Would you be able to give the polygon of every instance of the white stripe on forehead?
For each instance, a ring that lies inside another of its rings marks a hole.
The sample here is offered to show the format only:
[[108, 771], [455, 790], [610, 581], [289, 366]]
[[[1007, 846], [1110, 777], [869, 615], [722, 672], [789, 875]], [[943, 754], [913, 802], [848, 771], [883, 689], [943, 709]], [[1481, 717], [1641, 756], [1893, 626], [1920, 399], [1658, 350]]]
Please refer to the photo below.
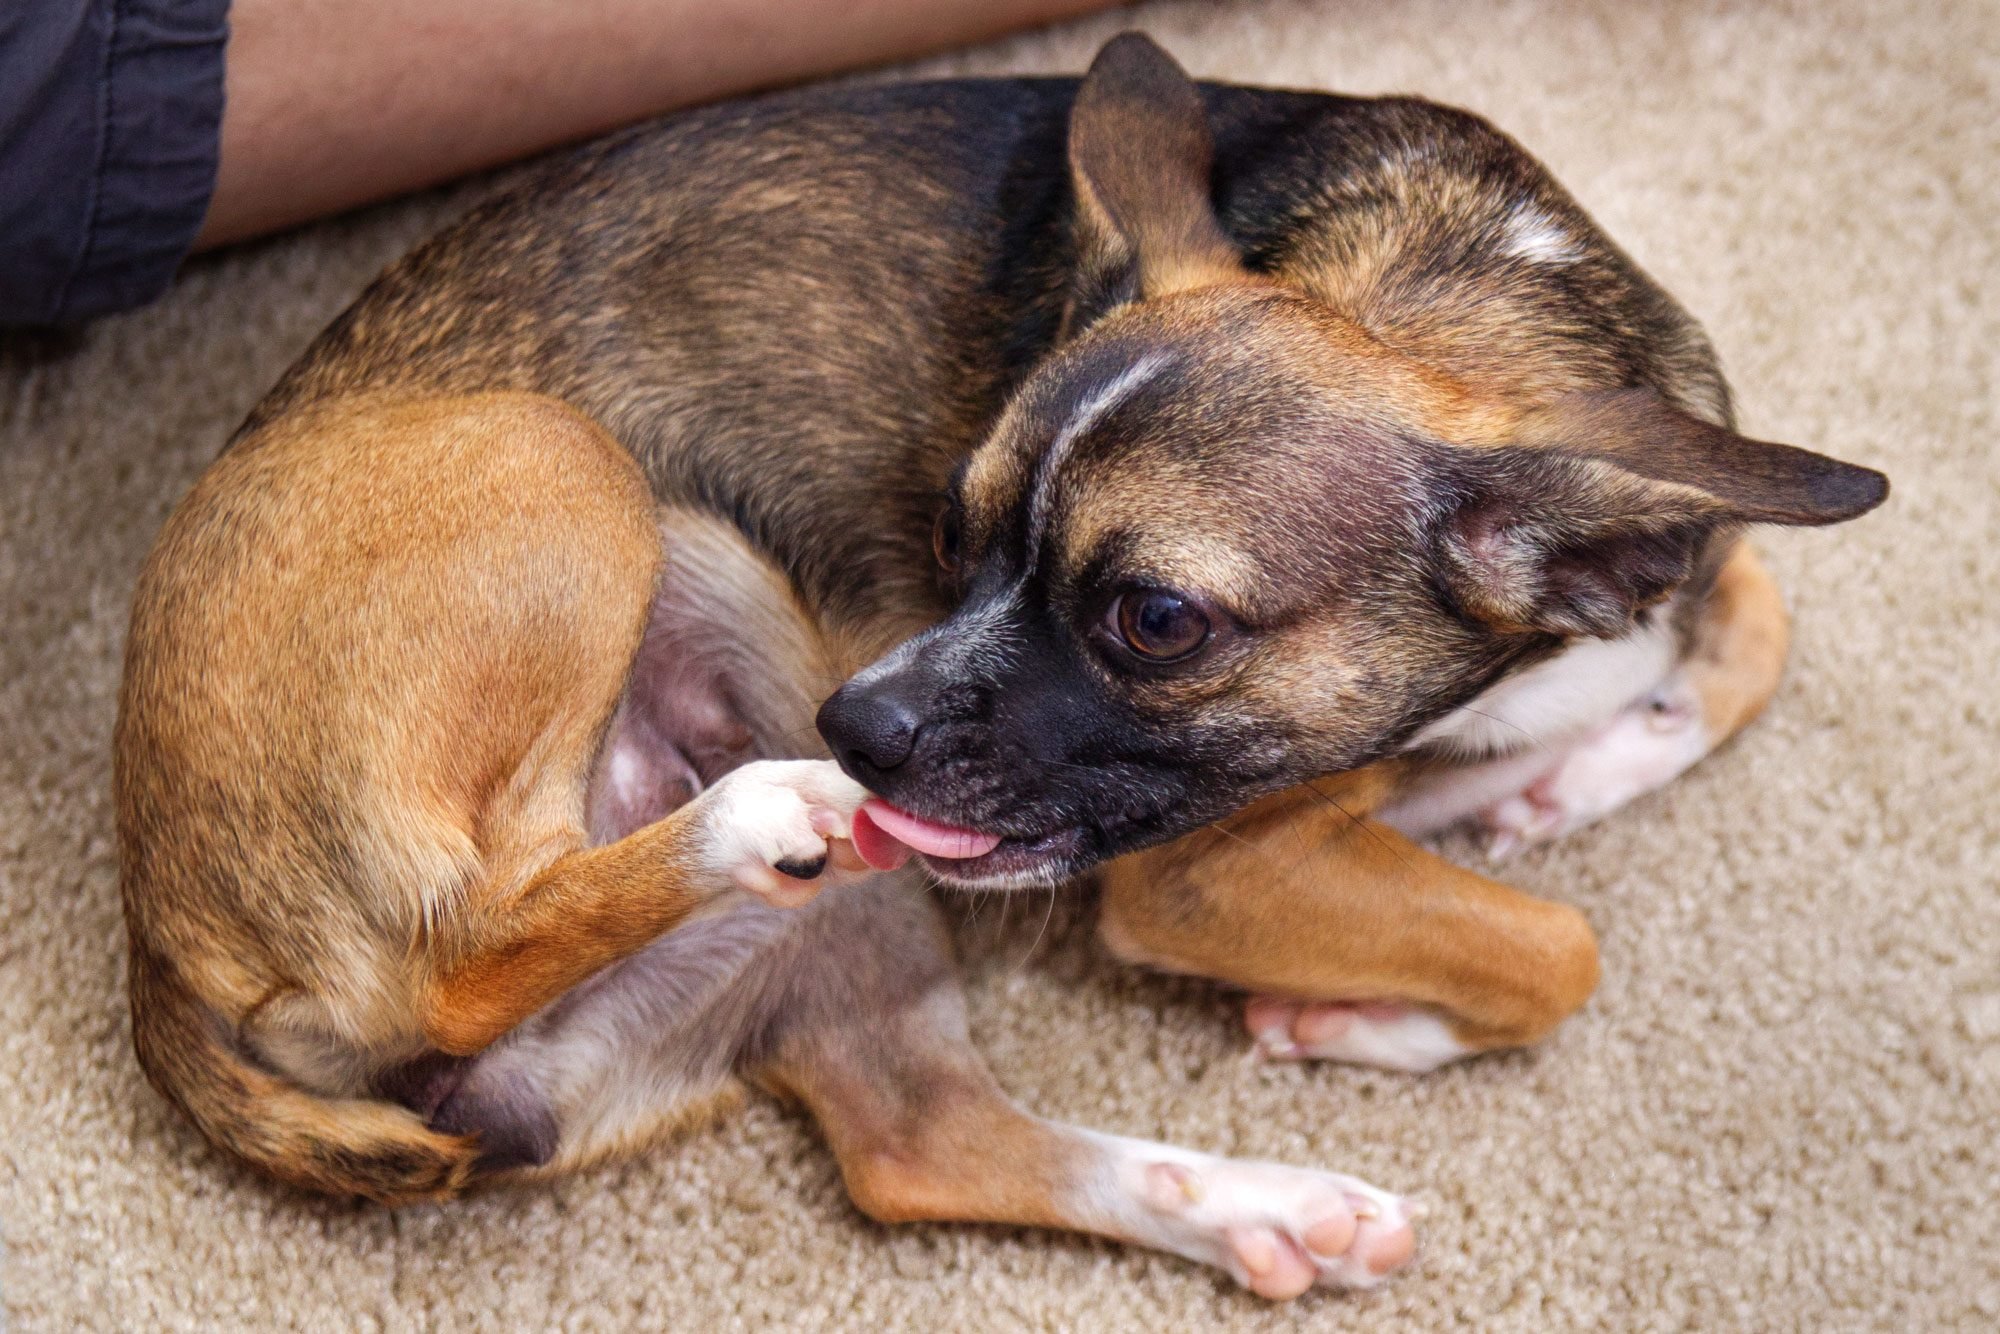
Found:
[[1025, 554], [1026, 570], [1032, 572], [1038, 560], [1052, 501], [1053, 480], [1075, 444], [1094, 424], [1151, 378], [1168, 362], [1167, 353], [1153, 352], [1142, 357], [1089, 395], [1056, 435], [1038, 463], [1032, 483], [1027, 544]]

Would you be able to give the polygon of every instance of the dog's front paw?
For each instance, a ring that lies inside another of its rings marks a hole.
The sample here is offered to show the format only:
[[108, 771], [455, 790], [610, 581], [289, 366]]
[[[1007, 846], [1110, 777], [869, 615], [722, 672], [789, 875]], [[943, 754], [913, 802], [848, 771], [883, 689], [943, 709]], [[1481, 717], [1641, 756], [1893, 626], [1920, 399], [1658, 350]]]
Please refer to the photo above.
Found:
[[1441, 1018], [1413, 1006], [1395, 1003], [1308, 1002], [1260, 995], [1246, 1002], [1245, 1022], [1261, 1054], [1273, 1060], [1331, 1060], [1409, 1073], [1424, 1073], [1472, 1052]]
[[1354, 1178], [1308, 1169], [1187, 1154], [1145, 1164], [1141, 1195], [1162, 1245], [1226, 1270], [1242, 1285], [1271, 1300], [1289, 1300], [1313, 1287], [1362, 1288], [1373, 1286], [1408, 1262], [1415, 1249], [1411, 1207], [1405, 1201]]
[[845, 872], [862, 868], [851, 844], [853, 816], [868, 793], [829, 761], [758, 761], [732, 770], [702, 796], [707, 844], [703, 859], [715, 874], [733, 886], [780, 907], [796, 907], [816, 896], [829, 864]]
[[1557, 764], [1521, 791], [1484, 809], [1478, 818], [1487, 835], [1487, 856], [1498, 861], [1525, 847], [1546, 842], [1587, 825], [1644, 794], [1665, 785], [1699, 760], [1712, 747], [1693, 690], [1683, 683], [1671, 683], [1618, 714], [1600, 730], [1567, 750]]

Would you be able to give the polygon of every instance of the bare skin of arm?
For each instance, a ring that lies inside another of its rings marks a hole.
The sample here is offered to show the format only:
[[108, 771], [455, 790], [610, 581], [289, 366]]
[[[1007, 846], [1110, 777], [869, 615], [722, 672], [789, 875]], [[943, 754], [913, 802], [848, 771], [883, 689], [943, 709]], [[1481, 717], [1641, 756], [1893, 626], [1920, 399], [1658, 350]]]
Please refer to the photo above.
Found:
[[1108, 0], [478, 0], [234, 0], [218, 182], [196, 248], [207, 249], [440, 182], [688, 104], [939, 50], [1103, 7]]

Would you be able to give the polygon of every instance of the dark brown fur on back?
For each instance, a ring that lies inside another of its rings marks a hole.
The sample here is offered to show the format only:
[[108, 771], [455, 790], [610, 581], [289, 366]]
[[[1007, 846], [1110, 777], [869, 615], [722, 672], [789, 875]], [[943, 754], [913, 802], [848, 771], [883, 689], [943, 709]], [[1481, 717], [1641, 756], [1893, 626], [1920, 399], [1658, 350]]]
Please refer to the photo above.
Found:
[[[907, 621], [912, 607], [936, 608], [924, 570], [930, 523], [945, 482], [1027, 369], [1053, 346], [1076, 279], [1064, 132], [1076, 80], [1047, 78], [808, 91], [695, 113], [630, 132], [553, 164], [431, 241], [379, 279], [252, 414], [247, 431], [303, 402], [371, 389], [539, 391], [573, 402], [635, 451], [663, 500], [698, 503], [735, 522], [794, 576], [819, 613], [840, 622]], [[1215, 211], [1252, 270], [1300, 283], [1389, 344], [1469, 380], [1530, 393], [1643, 384], [1710, 420], [1727, 420], [1727, 395], [1700, 329], [1601, 235], [1537, 163], [1479, 117], [1411, 98], [1368, 99], [1203, 85], [1215, 146]], [[1525, 208], [1560, 223], [1580, 248], [1560, 276], [1507, 253], [1509, 229]]]

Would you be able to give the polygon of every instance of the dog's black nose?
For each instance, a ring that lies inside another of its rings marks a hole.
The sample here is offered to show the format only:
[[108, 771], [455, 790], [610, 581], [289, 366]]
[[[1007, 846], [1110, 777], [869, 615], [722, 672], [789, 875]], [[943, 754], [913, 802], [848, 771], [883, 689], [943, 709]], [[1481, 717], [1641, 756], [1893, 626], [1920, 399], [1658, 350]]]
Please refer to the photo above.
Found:
[[821, 706], [816, 719], [818, 730], [843, 768], [858, 781], [870, 786], [872, 776], [893, 770], [905, 763], [913, 752], [922, 721], [915, 707], [888, 684], [859, 688], [850, 683], [837, 691]]

